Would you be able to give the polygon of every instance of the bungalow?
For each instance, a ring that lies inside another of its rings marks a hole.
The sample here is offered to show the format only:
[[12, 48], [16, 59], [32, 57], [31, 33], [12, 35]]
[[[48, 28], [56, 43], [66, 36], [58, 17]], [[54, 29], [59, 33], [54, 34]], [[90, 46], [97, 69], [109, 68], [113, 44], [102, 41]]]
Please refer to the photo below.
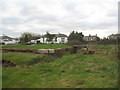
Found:
[[4, 35], [0, 37], [0, 44], [15, 44], [19, 42], [19, 40], [18, 39], [7, 36]]
[[55, 36], [52, 41], [48, 42], [50, 41], [47, 41], [48, 38], [44, 35], [40, 37], [40, 39], [35, 40], [37, 41], [31, 40], [31, 42], [42, 43], [67, 43], [68, 42], [68, 38], [67, 35], [59, 33], [60, 34], [51, 34]]

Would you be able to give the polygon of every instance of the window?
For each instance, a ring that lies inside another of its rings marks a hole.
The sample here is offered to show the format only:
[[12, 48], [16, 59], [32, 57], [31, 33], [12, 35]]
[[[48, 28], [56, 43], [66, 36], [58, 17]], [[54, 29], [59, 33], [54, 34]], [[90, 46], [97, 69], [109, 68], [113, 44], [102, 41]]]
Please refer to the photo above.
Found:
[[65, 38], [61, 38], [61, 42], [64, 43], [65, 42]]

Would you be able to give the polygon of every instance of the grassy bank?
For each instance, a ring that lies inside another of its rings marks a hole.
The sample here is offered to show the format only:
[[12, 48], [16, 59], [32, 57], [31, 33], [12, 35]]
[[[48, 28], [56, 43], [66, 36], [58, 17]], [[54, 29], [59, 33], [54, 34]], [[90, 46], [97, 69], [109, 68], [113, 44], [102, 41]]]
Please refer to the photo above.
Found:
[[[76, 54], [64, 53], [63, 57], [60, 58], [48, 63], [47, 62], [40, 64], [42, 63], [39, 63], [27, 66], [26, 65], [7, 68], [3, 68], [3, 87], [8, 88], [113, 88], [118, 87], [117, 83], [118, 75], [118, 69], [117, 60], [115, 59], [108, 58], [105, 56], [95, 55], [97, 54], [91, 55], [83, 55], [79, 52]], [[15, 56], [10, 56], [13, 57]], [[31, 56], [30, 54], [29, 56]], [[16, 60], [18, 60], [17, 58]]]
[[72, 47], [70, 45], [66, 44], [40, 44], [38, 45], [5, 45], [1, 47], [4, 48], [12, 48], [25, 49], [52, 49], [63, 48]]
[[91, 49], [96, 51], [96, 54], [98, 54], [102, 56], [107, 56], [109, 58], [114, 58], [112, 59], [116, 58], [117, 60], [118, 56], [118, 46], [116, 45], [100, 45], [96, 44], [98, 45], [91, 45], [90, 48]]
[[38, 63], [47, 62], [52, 61], [54, 58], [51, 56], [44, 55], [40, 54], [26, 53], [24, 53], [16, 52], [18, 53], [14, 52], [3, 52], [2, 57], [3, 61], [4, 60], [10, 61], [18, 65], [26, 65]]

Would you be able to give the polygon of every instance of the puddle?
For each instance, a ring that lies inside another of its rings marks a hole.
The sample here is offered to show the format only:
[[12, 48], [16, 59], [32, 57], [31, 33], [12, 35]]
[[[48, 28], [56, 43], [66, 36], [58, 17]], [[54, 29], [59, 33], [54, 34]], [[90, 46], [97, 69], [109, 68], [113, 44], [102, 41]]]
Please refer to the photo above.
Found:
[[5, 60], [2, 60], [2, 67], [15, 67], [17, 65], [13, 63], [13, 62]]

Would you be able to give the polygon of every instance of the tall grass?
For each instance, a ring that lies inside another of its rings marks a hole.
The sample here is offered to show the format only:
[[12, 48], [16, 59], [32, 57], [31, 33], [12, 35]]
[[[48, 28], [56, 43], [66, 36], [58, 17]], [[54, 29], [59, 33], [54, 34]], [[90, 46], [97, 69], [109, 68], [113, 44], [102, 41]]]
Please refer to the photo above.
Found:
[[116, 45], [94, 45], [90, 47], [91, 50], [95, 50], [97, 52], [95, 53], [103, 56], [107, 56], [109, 58], [116, 58], [117, 60], [118, 54], [118, 46]]
[[18, 53], [14, 52], [3, 52], [2, 59], [5, 60], [11, 61], [18, 65], [29, 65], [37, 63], [41, 62], [39, 63], [45, 62], [49, 62], [54, 60], [55, 59], [51, 56], [49, 56], [42, 54], [44, 55], [39, 54], [25, 53], [20, 53], [16, 52]]

